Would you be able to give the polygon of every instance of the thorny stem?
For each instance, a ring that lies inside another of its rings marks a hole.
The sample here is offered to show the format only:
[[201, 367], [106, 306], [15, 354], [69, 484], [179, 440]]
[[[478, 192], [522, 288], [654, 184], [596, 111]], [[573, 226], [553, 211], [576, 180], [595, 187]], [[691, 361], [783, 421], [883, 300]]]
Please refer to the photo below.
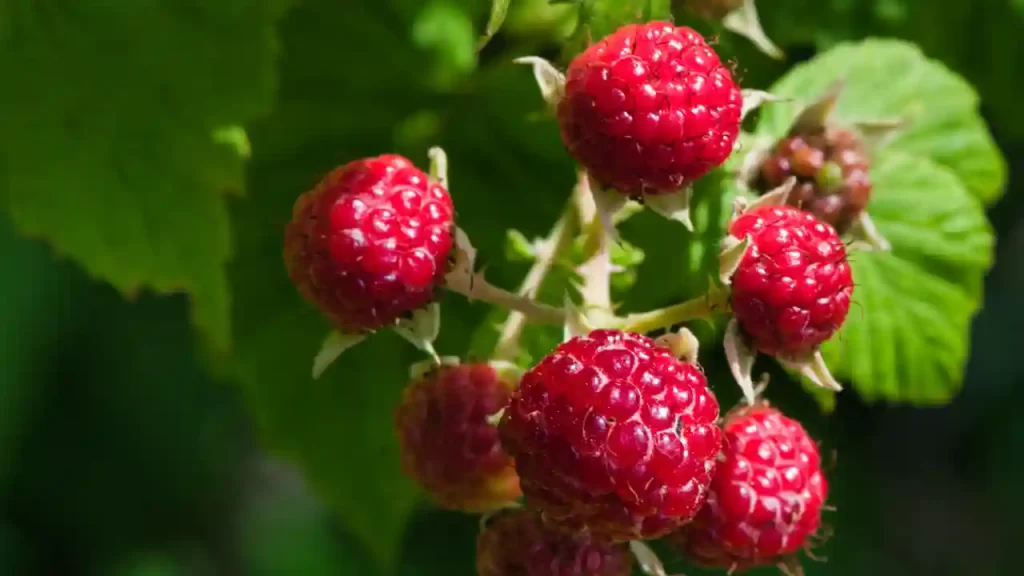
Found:
[[620, 330], [641, 333], [645, 333], [695, 319], [703, 319], [710, 318], [713, 312], [728, 306], [728, 297], [727, 292], [712, 287], [707, 293], [681, 303], [648, 312], [630, 314], [621, 320]]
[[593, 312], [611, 314], [610, 279], [612, 271], [611, 260], [611, 244], [607, 233], [601, 223], [599, 214], [591, 192], [589, 180], [584, 170], [580, 170], [578, 184], [574, 191], [573, 199], [576, 205], [581, 228], [586, 231], [585, 249], [586, 261], [577, 269], [582, 279], [581, 292], [585, 311], [589, 315]]
[[462, 294], [469, 300], [478, 300], [519, 312], [526, 316], [527, 321], [551, 324], [562, 324], [565, 320], [565, 311], [518, 295], [493, 285], [486, 281], [481, 274], [474, 274], [473, 280], [467, 283], [448, 283], [448, 289]]
[[[540, 287], [558, 259], [570, 248], [577, 228], [574, 221], [575, 215], [575, 205], [569, 203], [547, 237], [535, 246], [535, 260], [523, 281], [518, 292], [520, 297], [535, 300]], [[519, 349], [519, 339], [529, 319], [523, 312], [512, 310], [502, 325], [495, 351], [491, 358], [498, 360], [514, 361]]]

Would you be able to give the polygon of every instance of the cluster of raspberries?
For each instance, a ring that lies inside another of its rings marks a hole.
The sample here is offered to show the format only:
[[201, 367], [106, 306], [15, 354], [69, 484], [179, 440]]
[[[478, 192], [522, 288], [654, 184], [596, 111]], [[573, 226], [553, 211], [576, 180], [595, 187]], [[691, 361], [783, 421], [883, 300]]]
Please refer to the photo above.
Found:
[[[827, 493], [818, 448], [800, 424], [763, 403], [745, 406], [723, 415], [700, 365], [683, 360], [646, 335], [600, 328], [565, 341], [517, 379], [486, 362], [443, 364], [410, 382], [394, 415], [406, 472], [442, 507], [489, 515], [479, 536], [477, 565], [480, 576], [629, 575], [634, 561], [629, 542], [663, 538], [695, 563], [734, 570], [779, 563], [804, 548], [819, 529]], [[583, 51], [569, 66], [556, 114], [567, 149], [598, 185], [631, 197], [668, 194], [690, 184], [729, 158], [739, 132], [743, 97], [730, 71], [697, 31], [663, 22], [627, 25]], [[344, 333], [365, 333], [388, 327], [434, 300], [451, 267], [456, 213], [448, 189], [399, 155], [385, 155], [351, 162], [336, 169], [296, 202], [285, 240], [285, 261], [297, 289]], [[832, 225], [795, 206], [752, 208], [730, 223], [729, 235], [750, 242], [731, 279], [730, 306], [745, 340], [758, 352], [791, 357], [810, 352], [837, 331], [847, 315], [853, 286], [844, 246]], [[763, 173], [773, 183], [790, 172], [813, 178], [834, 155], [841, 169], [861, 177], [859, 159], [847, 152], [808, 153], [815, 142], [789, 141]], [[833, 202], [828, 213], [846, 225], [852, 212]], [[804, 194], [811, 199], [817, 191], [808, 183]]]

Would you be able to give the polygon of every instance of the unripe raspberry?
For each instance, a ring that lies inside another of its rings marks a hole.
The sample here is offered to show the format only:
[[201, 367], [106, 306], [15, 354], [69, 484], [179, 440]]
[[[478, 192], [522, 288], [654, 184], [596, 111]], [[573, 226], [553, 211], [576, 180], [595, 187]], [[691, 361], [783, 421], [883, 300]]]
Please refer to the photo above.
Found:
[[681, 361], [646, 336], [612, 330], [597, 330], [564, 342], [525, 374], [499, 425], [503, 444], [515, 460], [527, 505], [540, 511], [548, 525], [568, 533], [588, 533], [598, 539], [615, 542], [659, 537], [688, 522], [702, 505], [720, 444], [720, 432], [715, 423], [719, 414], [719, 406], [699, 367]]
[[801, 357], [813, 351], [837, 331], [848, 314], [853, 287], [853, 282], [845, 247], [832, 227], [808, 213], [789, 206], [762, 206], [741, 214], [731, 225], [729, 232], [738, 241], [749, 235], [750, 244], [731, 278], [731, 302], [734, 315], [743, 333], [757, 350], [766, 354], [787, 357]]
[[572, 61], [567, 71], [564, 96], [558, 103], [557, 114], [564, 142], [572, 155], [598, 183], [634, 197], [674, 192], [699, 178], [729, 158], [739, 132], [743, 97], [731, 74], [698, 32], [666, 22], [627, 25], [584, 50]]
[[859, 136], [852, 131], [830, 128], [814, 134], [791, 136], [779, 142], [771, 155], [763, 162], [756, 186], [762, 193], [770, 191], [781, 185], [791, 176], [797, 176], [797, 184], [787, 199], [790, 204], [812, 213], [820, 219], [830, 224], [841, 234], [846, 233], [870, 201], [872, 185], [868, 172], [869, 160]]
[[502, 511], [490, 519], [479, 535], [477, 543], [477, 576], [630, 576], [634, 558], [625, 544], [609, 544], [594, 540], [587, 535], [570, 536], [547, 529], [535, 512], [524, 509]]
[[453, 205], [447, 190], [400, 155], [384, 155], [351, 162], [332, 171], [311, 191], [300, 196], [295, 203], [292, 220], [286, 228], [284, 253], [290, 276], [303, 296], [318, 307], [341, 332], [359, 333], [384, 327], [432, 301], [437, 287], [443, 282], [453, 242]]
[[696, 564], [740, 571], [760, 565], [784, 563], [787, 557], [808, 546], [810, 537], [819, 530], [822, 509], [827, 498], [827, 482], [822, 472], [818, 448], [800, 424], [766, 405], [743, 409], [727, 418], [724, 427], [723, 457], [717, 469], [706, 504], [694, 521], [670, 537], [670, 541]]
[[487, 420], [506, 406], [516, 383], [505, 380], [487, 363], [474, 364], [444, 365], [411, 382], [407, 387], [395, 414], [395, 424], [400, 444], [403, 471], [418, 482], [436, 503], [446, 508], [472, 512], [484, 512], [497, 509], [521, 497], [518, 481], [511, 459], [501, 447], [496, 427]]

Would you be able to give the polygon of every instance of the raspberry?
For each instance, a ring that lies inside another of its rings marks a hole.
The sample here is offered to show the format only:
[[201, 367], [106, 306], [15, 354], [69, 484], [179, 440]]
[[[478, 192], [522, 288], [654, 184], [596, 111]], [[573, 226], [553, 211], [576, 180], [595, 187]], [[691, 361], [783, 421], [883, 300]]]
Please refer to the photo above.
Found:
[[799, 357], [811, 352], [833, 335], [847, 317], [853, 288], [852, 277], [844, 246], [833, 228], [810, 214], [789, 206], [763, 206], [743, 213], [730, 225], [730, 234], [738, 240], [749, 234], [751, 243], [731, 279], [732, 288], [731, 297], [733, 313], [744, 335], [750, 339], [757, 350], [766, 354], [787, 357]]
[[739, 131], [742, 105], [741, 93], [728, 70], [698, 32], [666, 22], [626, 25], [585, 50], [569, 64], [564, 96], [556, 109], [562, 136], [570, 152], [598, 183], [634, 197], [676, 191], [724, 162], [731, 153]]
[[827, 482], [822, 472], [818, 448], [800, 423], [767, 406], [762, 405], [743, 409], [727, 418], [724, 427], [723, 458], [716, 471], [707, 502], [693, 522], [671, 536], [669, 541], [697, 563], [706, 566], [743, 570], [755, 566], [778, 563], [808, 545], [808, 538], [818, 530], [823, 506], [827, 496]]
[[840, 234], [845, 233], [868, 204], [873, 186], [868, 173], [869, 161], [858, 135], [848, 130], [830, 129], [817, 134], [792, 136], [779, 142], [773, 153], [762, 165], [757, 186], [764, 193], [781, 185], [791, 176], [797, 177], [798, 183], [789, 197], [789, 203], [812, 213], [837, 229]]
[[300, 196], [295, 202], [292, 220], [286, 228], [284, 252], [290, 276], [302, 295], [316, 306], [343, 332], [364, 332], [384, 327], [432, 301], [436, 287], [443, 282], [453, 241], [453, 206], [447, 189], [431, 181], [406, 158], [395, 155], [383, 155], [354, 161], [332, 171], [311, 191]]
[[527, 505], [541, 511], [547, 524], [568, 533], [588, 532], [595, 538], [613, 542], [660, 537], [690, 520], [703, 503], [720, 443], [720, 432], [715, 424], [720, 408], [700, 369], [677, 359], [646, 336], [612, 330], [598, 330], [566, 341], [525, 374], [499, 425], [503, 444], [515, 460]]
[[501, 447], [496, 427], [488, 421], [488, 417], [500, 411], [508, 402], [515, 385], [502, 379], [489, 364], [444, 365], [409, 384], [395, 413], [395, 424], [400, 444], [403, 471], [418, 482], [435, 501], [443, 507], [470, 512], [483, 512], [496, 509], [521, 497], [518, 481], [511, 459]]
[[624, 544], [609, 544], [592, 540], [587, 534], [571, 537], [546, 529], [538, 516], [532, 511], [521, 509], [504, 511], [491, 518], [479, 535], [477, 543], [477, 576], [630, 576], [634, 557]]

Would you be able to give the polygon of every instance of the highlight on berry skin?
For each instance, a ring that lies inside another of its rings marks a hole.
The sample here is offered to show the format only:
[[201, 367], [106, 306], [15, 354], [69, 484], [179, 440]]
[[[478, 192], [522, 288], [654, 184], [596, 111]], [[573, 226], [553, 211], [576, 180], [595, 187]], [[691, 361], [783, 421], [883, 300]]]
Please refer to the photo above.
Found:
[[733, 312], [742, 332], [758, 352], [770, 355], [797, 358], [812, 352], [835, 333], [846, 319], [853, 290], [852, 274], [844, 245], [832, 227], [809, 213], [789, 206], [764, 206], [745, 212], [733, 221], [728, 233], [737, 240], [749, 238], [750, 244], [731, 277], [731, 300]]
[[497, 429], [490, 419], [507, 405], [516, 384], [487, 363], [473, 363], [463, 364], [447, 362], [413, 378], [405, 389], [400, 403], [395, 409], [395, 427], [399, 440], [402, 468], [405, 474], [417, 482], [433, 501], [443, 508], [473, 513], [490, 512], [513, 503], [521, 497], [518, 479], [511, 459], [501, 446]]
[[720, 278], [727, 287], [733, 318], [726, 328], [723, 345], [729, 366], [748, 403], [756, 401], [751, 369], [758, 353], [772, 355], [785, 367], [799, 374], [818, 386], [834, 391], [843, 389], [825, 365], [819, 346], [837, 332], [848, 315], [853, 289], [852, 274], [844, 245], [833, 228], [813, 215], [785, 204], [797, 179], [790, 177], [783, 185], [750, 204], [738, 200], [720, 251]]
[[632, 573], [633, 557], [626, 545], [606, 543], [584, 534], [569, 536], [546, 527], [536, 512], [526, 509], [507, 509], [485, 519], [477, 541], [476, 563], [478, 576], [628, 576]]
[[364, 333], [390, 326], [434, 300], [436, 290], [443, 282], [453, 244], [454, 208], [448, 190], [402, 156], [388, 154], [353, 161], [331, 171], [314, 188], [297, 199], [285, 233], [284, 256], [290, 276], [300, 293], [344, 333]]
[[626, 25], [588, 47], [571, 62], [566, 73], [564, 96], [557, 104], [557, 115], [563, 140], [571, 154], [599, 185], [633, 196], [665, 194], [680, 190], [722, 163], [731, 155], [739, 130], [743, 97], [730, 71], [698, 32], [665, 22]]
[[503, 444], [515, 460], [527, 506], [540, 511], [549, 527], [570, 534], [584, 532], [612, 543], [660, 537], [691, 520], [703, 503], [720, 446], [720, 432], [716, 424], [720, 407], [699, 367], [684, 362], [646, 336], [614, 330], [595, 330], [587, 335], [570, 338], [526, 372], [499, 424]]
[[738, 572], [764, 565], [782, 565], [790, 568], [789, 573], [799, 572], [798, 552], [811, 548], [821, 531], [821, 517], [828, 490], [817, 445], [799, 422], [764, 403], [740, 408], [726, 417], [723, 429], [724, 436], [722, 457], [712, 482], [707, 502], [694, 521], [669, 537], [668, 541], [694, 564]]

